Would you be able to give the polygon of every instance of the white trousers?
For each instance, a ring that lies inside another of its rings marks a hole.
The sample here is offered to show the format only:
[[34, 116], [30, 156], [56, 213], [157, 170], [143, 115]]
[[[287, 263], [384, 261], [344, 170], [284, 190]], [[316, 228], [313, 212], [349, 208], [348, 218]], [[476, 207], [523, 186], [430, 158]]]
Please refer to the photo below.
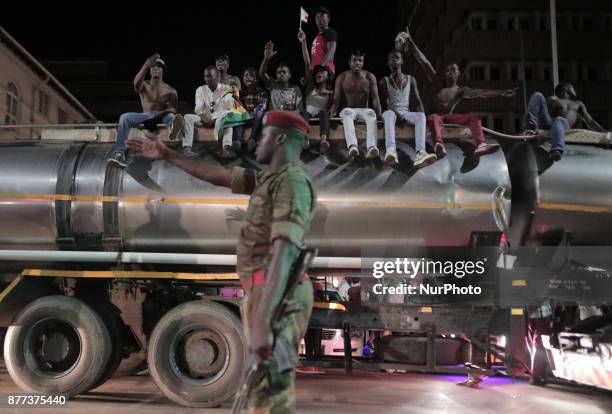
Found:
[[[196, 123], [202, 122], [200, 116], [195, 114], [186, 114], [184, 117], [184, 122], [182, 142], [182, 146], [193, 146], [194, 132], [194, 127]], [[232, 145], [232, 140], [233, 128], [226, 128], [223, 133], [222, 142], [223, 147]], [[219, 130], [221, 123], [221, 118], [217, 118], [215, 121], [213, 133], [215, 138], [217, 138]]]
[[354, 145], [358, 146], [354, 123], [355, 119], [360, 119], [366, 121], [366, 134], [367, 148], [377, 145], [376, 132], [377, 134], [376, 115], [373, 109], [367, 108], [344, 108], [339, 114], [342, 120], [346, 143], [349, 148]]
[[386, 149], [395, 148], [395, 131], [396, 122], [398, 116], [405, 121], [415, 126], [415, 148], [417, 152], [425, 150], [426, 118], [424, 113], [420, 112], [398, 111], [387, 110], [382, 115], [384, 122], [385, 137]]

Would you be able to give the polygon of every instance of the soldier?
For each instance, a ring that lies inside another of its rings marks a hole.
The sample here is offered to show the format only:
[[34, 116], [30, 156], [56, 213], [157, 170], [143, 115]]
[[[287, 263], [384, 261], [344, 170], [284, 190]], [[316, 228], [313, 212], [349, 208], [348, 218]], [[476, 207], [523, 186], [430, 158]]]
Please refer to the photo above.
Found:
[[[270, 111], [264, 117], [262, 135], [256, 150], [257, 162], [270, 165], [267, 172], [258, 172], [235, 166], [232, 171], [204, 161], [191, 159], [168, 148], [157, 139], [134, 138], [128, 141], [128, 146], [139, 156], [153, 160], [165, 160], [193, 176], [217, 185], [231, 188], [234, 193], [251, 194], [244, 225], [241, 230], [236, 251], [237, 255], [237, 269], [246, 294], [246, 299], [242, 315], [248, 344], [251, 351], [261, 362], [272, 359], [273, 330], [270, 321], [275, 310], [281, 302], [291, 269], [304, 245], [304, 236], [311, 222], [316, 202], [316, 197], [309, 178], [302, 168], [299, 159], [304, 139], [310, 128], [300, 114], [283, 111]], [[280, 374], [273, 368], [276, 364], [270, 363], [269, 373], [263, 381], [250, 392], [248, 401], [249, 413], [295, 413], [294, 378], [299, 344], [305, 333], [313, 305], [313, 285], [306, 276], [301, 281], [286, 300], [297, 305], [290, 314], [283, 316], [282, 327], [275, 340], [285, 342], [293, 356], [293, 369]]]
[[[142, 113], [125, 113], [121, 115], [118, 127], [115, 152], [108, 161], [117, 165], [122, 168], [127, 166], [129, 162], [126, 150], [126, 142], [130, 129], [142, 123], [151, 124], [147, 129], [154, 129], [159, 121], [163, 122], [169, 130], [169, 139], [173, 139], [181, 132], [183, 125], [183, 119], [181, 115], [176, 115], [178, 99], [177, 91], [162, 80], [166, 70], [165, 64], [158, 54], [154, 54], [146, 60], [134, 79], [134, 89], [138, 93], [143, 111]], [[148, 72], [151, 80], [144, 80]]]

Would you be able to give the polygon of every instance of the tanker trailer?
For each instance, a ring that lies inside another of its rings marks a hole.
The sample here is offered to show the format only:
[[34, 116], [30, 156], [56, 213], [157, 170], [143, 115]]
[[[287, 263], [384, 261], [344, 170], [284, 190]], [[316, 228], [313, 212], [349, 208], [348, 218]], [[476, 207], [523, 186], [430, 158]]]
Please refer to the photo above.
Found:
[[[136, 160], [126, 171], [106, 166], [113, 145], [97, 143], [39, 143], [3, 145], [0, 155], [0, 254], [6, 288], [0, 295], [1, 326], [8, 326], [4, 349], [6, 365], [13, 380], [26, 391], [74, 395], [92, 389], [110, 377], [122, 359], [147, 352], [150, 371], [159, 388], [171, 399], [188, 406], [214, 406], [234, 396], [245, 354], [244, 339], [239, 321], [238, 279], [233, 271], [235, 242], [248, 198], [195, 179], [165, 163]], [[423, 253], [424, 246], [464, 247], [481, 240], [499, 240], [504, 215], [509, 216], [510, 179], [502, 151], [478, 160], [465, 156], [471, 148], [449, 143], [447, 157], [424, 170], [412, 170], [413, 147], [399, 142], [400, 166], [390, 171], [375, 163], [344, 164], [340, 150], [334, 145], [326, 159], [309, 152], [302, 158], [318, 192], [318, 207], [307, 242], [321, 251], [313, 272], [359, 268], [363, 252], [376, 251], [387, 256]], [[322, 303], [318, 319], [326, 326], [337, 327], [343, 320]], [[253, 159], [246, 157], [225, 164], [260, 168]], [[209, 161], [224, 162], [206, 155]]]

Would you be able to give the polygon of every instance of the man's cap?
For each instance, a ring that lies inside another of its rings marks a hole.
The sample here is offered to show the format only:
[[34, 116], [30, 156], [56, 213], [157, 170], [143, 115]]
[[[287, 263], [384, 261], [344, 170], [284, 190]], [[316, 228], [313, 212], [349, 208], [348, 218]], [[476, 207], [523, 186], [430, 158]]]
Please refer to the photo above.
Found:
[[272, 110], [273, 111], [268, 111], [264, 117], [263, 122], [263, 126], [273, 126], [294, 128], [299, 130], [305, 134], [308, 134], [310, 130], [310, 127], [308, 123], [301, 115], [295, 112], [288, 111]]
[[163, 59], [159, 58], [157, 58], [155, 62], [154, 66], [160, 66], [163, 70], [165, 74], [167, 72], [167, 68], [165, 63]]
[[315, 14], [325, 14], [330, 15], [328, 8], [322, 6], [318, 8]]

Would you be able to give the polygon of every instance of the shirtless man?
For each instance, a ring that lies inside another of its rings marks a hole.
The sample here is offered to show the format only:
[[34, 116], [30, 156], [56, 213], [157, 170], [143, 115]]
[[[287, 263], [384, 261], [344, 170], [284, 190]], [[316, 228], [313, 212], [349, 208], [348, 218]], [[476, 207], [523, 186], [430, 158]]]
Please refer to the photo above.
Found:
[[[418, 169], [435, 162], [437, 158], [435, 154], [428, 154], [425, 149], [426, 121], [423, 104], [421, 100], [416, 81], [414, 77], [402, 73], [403, 58], [401, 52], [394, 50], [388, 53], [388, 65], [392, 73], [379, 81], [379, 89], [382, 104], [386, 109], [382, 116], [384, 121], [386, 152], [385, 165], [398, 165], [398, 159], [395, 141], [395, 129], [397, 121], [404, 122], [414, 125], [416, 157], [413, 162], [413, 166]], [[416, 105], [416, 112], [411, 112], [409, 108], [411, 94]]]
[[240, 79], [236, 76], [232, 75], [227, 72], [229, 68], [229, 64], [230, 60], [228, 55], [221, 55], [215, 59], [215, 66], [218, 72], [219, 77], [219, 81], [221, 84], [232, 85], [236, 86], [239, 91], [241, 88], [241, 84]]
[[[166, 69], [165, 64], [158, 54], [154, 54], [146, 60], [134, 79], [134, 90], [138, 93], [143, 111], [142, 113], [125, 113], [121, 115], [118, 126], [115, 153], [108, 161], [117, 165], [123, 169], [129, 162], [127, 154], [126, 142], [131, 128], [143, 123], [147, 124], [156, 123], [160, 120], [165, 124], [169, 131], [169, 139], [173, 140], [181, 132], [183, 125], [183, 119], [181, 115], [174, 115], [177, 109], [178, 95], [175, 89], [163, 81], [163, 76]], [[150, 73], [150, 80], [145, 80], [146, 74]], [[150, 126], [154, 128], [155, 124]]]
[[480, 120], [475, 114], [452, 114], [460, 100], [478, 98], [511, 97], [516, 94], [518, 88], [506, 90], [474, 89], [457, 85], [460, 73], [458, 65], [454, 63], [446, 64], [443, 81], [431, 64], [417, 46], [408, 32], [400, 32], [395, 39], [396, 50], [403, 51], [411, 51], [427, 77], [429, 82], [433, 84], [436, 91], [433, 95], [430, 104], [431, 110], [427, 120], [432, 129], [432, 133], [435, 143], [435, 153], [439, 159], [447, 155], [441, 136], [441, 123], [448, 123], [465, 125], [469, 127], [476, 146], [474, 153], [477, 156], [493, 153], [499, 149], [499, 144], [486, 144]]
[[568, 83], [560, 83], [555, 88], [555, 94], [547, 99], [539, 92], [535, 92], [530, 99], [526, 116], [527, 125], [525, 135], [536, 135], [539, 127], [548, 128], [551, 130], [552, 142], [550, 156], [553, 161], [560, 161], [564, 150], [564, 135], [566, 130], [573, 127], [576, 122], [580, 117], [585, 127], [591, 130], [601, 132], [608, 132], [592, 118], [588, 112], [584, 103], [578, 100], [576, 94], [574, 87]]
[[[349, 159], [355, 159], [359, 154], [354, 123], [355, 119], [361, 119], [366, 122], [367, 152], [366, 159], [378, 158], [379, 154], [376, 142], [377, 127], [376, 122], [381, 116], [381, 108], [376, 78], [371, 72], [363, 70], [365, 53], [357, 50], [351, 53], [349, 61], [349, 70], [340, 74], [335, 83], [334, 100], [330, 113], [335, 116], [342, 103], [346, 103], [339, 115], [342, 119], [347, 145], [349, 149]], [[370, 102], [373, 108], [367, 107]]]

